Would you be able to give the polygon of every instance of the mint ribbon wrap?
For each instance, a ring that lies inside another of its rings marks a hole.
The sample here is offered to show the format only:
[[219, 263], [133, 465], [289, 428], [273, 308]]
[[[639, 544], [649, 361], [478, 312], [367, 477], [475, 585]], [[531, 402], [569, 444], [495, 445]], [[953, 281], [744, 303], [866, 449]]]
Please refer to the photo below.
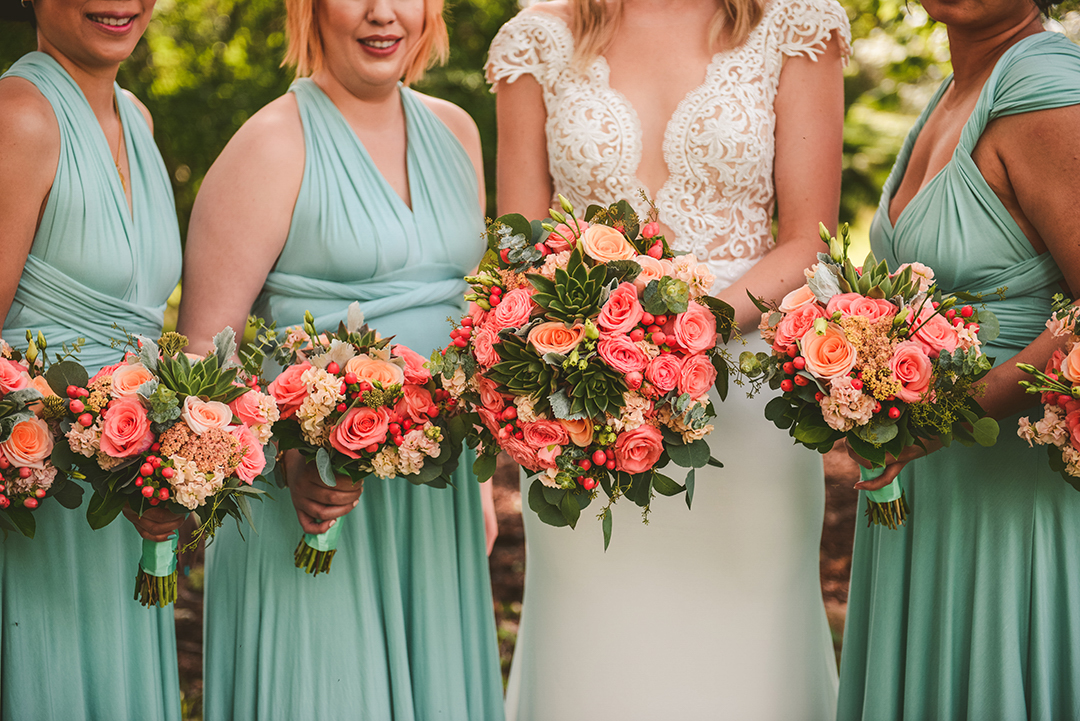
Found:
[[167, 541], [157, 542], [144, 539], [142, 543], [142, 555], [140, 561], [140, 569], [150, 576], [159, 577], [169, 576], [176, 572], [177, 564], [178, 534], [175, 530]]
[[[866, 514], [869, 518], [868, 525], [883, 525], [891, 529], [896, 529], [905, 524], [908, 512], [908, 508], [899, 476], [890, 483], [881, 489], [865, 491], [867, 502]], [[879, 478], [884, 472], [885, 466], [876, 466], [872, 468], [867, 468], [860, 466], [860, 481], [869, 481]]]
[[294, 555], [296, 567], [304, 569], [308, 573], [313, 575], [328, 572], [343, 528], [342, 517], [326, 532], [319, 534], [305, 534], [298, 545]]
[[317, 551], [324, 552], [335, 551], [338, 543], [343, 525], [340, 518], [336, 524], [335, 524], [327, 531], [320, 534], [305, 534], [303, 541], [305, 545]]
[[[888, 503], [898, 500], [903, 494], [902, 486], [898, 477], [888, 485], [880, 489], [865, 491], [866, 495], [871, 501], [882, 504]], [[882, 475], [884, 471], [884, 467], [875, 467], [868, 469], [864, 467], [860, 466], [860, 479], [863, 481], [870, 481], [876, 479]]]

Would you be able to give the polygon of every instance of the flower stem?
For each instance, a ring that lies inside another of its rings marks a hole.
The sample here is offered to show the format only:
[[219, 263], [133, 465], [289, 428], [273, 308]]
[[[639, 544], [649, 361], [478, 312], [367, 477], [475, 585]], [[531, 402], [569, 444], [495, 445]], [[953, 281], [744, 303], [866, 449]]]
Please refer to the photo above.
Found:
[[177, 574], [175, 570], [165, 576], [152, 576], [140, 568], [137, 574], [134, 599], [140, 601], [141, 605], [147, 607], [155, 605], [162, 608], [175, 602], [177, 595]]
[[329, 572], [336, 549], [321, 551], [311, 548], [302, 537], [294, 554], [296, 567], [304, 569], [309, 574], [316, 575]]
[[909, 511], [905, 496], [902, 492], [900, 497], [892, 502], [880, 503], [867, 499], [866, 515], [868, 519], [868, 525], [881, 525], [894, 530], [904, 525]]

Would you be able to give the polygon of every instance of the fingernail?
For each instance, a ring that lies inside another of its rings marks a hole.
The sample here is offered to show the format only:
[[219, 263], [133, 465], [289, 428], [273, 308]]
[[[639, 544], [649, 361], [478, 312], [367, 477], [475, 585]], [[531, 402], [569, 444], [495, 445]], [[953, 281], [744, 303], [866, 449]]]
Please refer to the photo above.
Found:
[[330, 521], [328, 528], [331, 527], [333, 527], [337, 522], [336, 518], [335, 520]]
[[357, 499], [352, 505], [353, 509], [354, 508], [359, 504], [359, 499]]

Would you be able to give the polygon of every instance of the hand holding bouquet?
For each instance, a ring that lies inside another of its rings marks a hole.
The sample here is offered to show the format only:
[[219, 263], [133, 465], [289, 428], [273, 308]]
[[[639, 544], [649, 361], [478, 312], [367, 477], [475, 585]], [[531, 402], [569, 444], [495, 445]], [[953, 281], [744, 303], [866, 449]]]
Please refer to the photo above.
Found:
[[[273, 352], [286, 368], [267, 388], [277, 403], [282, 418], [274, 428], [281, 450], [297, 449], [306, 460], [315, 463], [323, 484], [337, 486], [336, 475], [347, 476], [355, 486], [371, 473], [384, 480], [400, 476], [415, 484], [446, 487], [457, 464], [466, 430], [464, 420], [455, 413], [449, 394], [439, 387], [426, 367], [424, 358], [401, 344], [394, 345], [364, 324], [358, 303], [350, 306], [347, 323], [342, 323], [336, 333], [317, 333], [310, 314], [306, 314], [304, 327], [287, 330], [287, 339]], [[296, 566], [314, 574], [329, 571], [342, 525], [338, 522], [323, 534], [305, 534], [295, 553]]]
[[[611, 504], [624, 495], [647, 511], [654, 491], [668, 496], [686, 491], [688, 506], [693, 498], [694, 469], [712, 462], [706, 441], [715, 412], [707, 394], [714, 385], [723, 399], [727, 391], [728, 362], [717, 346], [718, 335], [728, 340], [733, 328], [733, 309], [708, 295], [715, 278], [693, 255], [673, 257], [654, 219], [639, 229], [639, 220], [625, 200], [608, 208], [592, 206], [581, 221], [568, 202], [562, 199], [562, 211], [551, 209], [551, 221], [530, 221], [519, 215], [504, 215], [488, 227], [489, 251], [477, 276], [471, 277], [470, 312], [452, 332], [452, 344], [431, 361], [455, 396], [463, 396], [477, 416], [483, 448], [475, 470], [482, 481], [491, 475], [500, 448], [538, 477], [529, 490], [529, 505], [546, 524], [575, 527], [581, 512], [602, 488], [611, 501], [601, 512], [606, 547], [611, 535]], [[689, 469], [684, 486], [660, 472], [670, 461]]]
[[[95, 491], [86, 513], [90, 526], [98, 530], [114, 520], [126, 504], [140, 515], [148, 508], [159, 506], [179, 515], [193, 513], [201, 522], [192, 542], [211, 536], [227, 516], [250, 519], [249, 497], [264, 493], [252, 484], [273, 468], [273, 458], [263, 453], [277, 409], [269, 398], [239, 381], [240, 368], [232, 359], [236, 352], [233, 331], [227, 328], [214, 339], [216, 349], [201, 359], [182, 353], [188, 339], [175, 333], [164, 333], [157, 343], [145, 337], [128, 341], [138, 346], [138, 353], [127, 353], [121, 362], [101, 369], [94, 377], [68, 375], [66, 391], [67, 416], [62, 425], [66, 442], [61, 458], [85, 476]], [[176, 600], [176, 534], [167, 542], [144, 541], [135, 593], [142, 604], [164, 606]], [[264, 408], [264, 413], [251, 413], [251, 408]]]
[[[898, 457], [904, 449], [934, 437], [948, 446], [951, 441], [988, 446], [996, 441], [999, 426], [976, 404], [977, 381], [989, 371], [993, 362], [981, 352], [981, 344], [996, 338], [998, 325], [994, 314], [959, 303], [964, 294], [944, 295], [936, 288], [932, 269], [917, 263], [902, 265], [895, 274], [870, 254], [860, 269], [848, 259], [849, 239], [844, 225], [837, 240], [821, 225], [821, 236], [830, 249], [807, 274], [808, 283], [787, 295], [777, 307], [755, 300], [763, 314], [760, 329], [773, 348], [772, 354], [744, 352], [739, 360], [742, 370], [757, 381], [783, 393], [766, 405], [766, 416], [801, 443], [824, 454], [841, 438], [876, 469], [862, 472], [864, 481], [879, 477], [890, 456]], [[894, 528], [904, 523], [908, 508], [898, 478], [883, 489], [867, 492], [869, 521]]]

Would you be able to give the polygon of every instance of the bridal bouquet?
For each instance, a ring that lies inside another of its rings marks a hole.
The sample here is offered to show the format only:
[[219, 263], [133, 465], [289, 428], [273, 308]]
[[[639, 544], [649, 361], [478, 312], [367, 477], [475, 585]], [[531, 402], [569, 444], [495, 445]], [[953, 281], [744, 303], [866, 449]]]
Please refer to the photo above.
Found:
[[1033, 424], [1027, 416], [1019, 420], [1018, 435], [1030, 444], [1046, 445], [1051, 467], [1076, 489], [1080, 491], [1080, 431], [1075, 430], [1080, 424], [1080, 338], [1075, 329], [1080, 310], [1059, 294], [1054, 300], [1054, 311], [1046, 326], [1055, 337], [1067, 337], [1065, 351], [1055, 350], [1043, 372], [1028, 364], [1017, 363], [1017, 367], [1034, 377], [1035, 381], [1020, 381], [1027, 393], [1040, 393], [1044, 416]]
[[[560, 197], [562, 211], [551, 209], [551, 222], [530, 221], [520, 215], [505, 215], [488, 226], [489, 252], [477, 275], [466, 279], [472, 286], [470, 311], [451, 332], [452, 344], [432, 357], [432, 368], [442, 374], [452, 395], [464, 398], [476, 416], [482, 448], [475, 468], [481, 481], [491, 476], [499, 449], [537, 476], [528, 493], [529, 506], [549, 525], [575, 527], [581, 512], [602, 489], [610, 500], [601, 513], [606, 548], [610, 540], [611, 504], [623, 495], [647, 511], [654, 491], [668, 496], [686, 491], [688, 506], [693, 498], [694, 469], [713, 462], [706, 441], [715, 412], [707, 393], [715, 385], [722, 399], [726, 394], [729, 368], [725, 355], [717, 348], [718, 335], [728, 340], [733, 328], [733, 309], [708, 295], [715, 278], [692, 254], [673, 257], [653, 218], [640, 229], [638, 218], [625, 200], [608, 208], [590, 206], [583, 221], [576, 218], [572, 206]], [[684, 486], [659, 471], [671, 462], [689, 468]]]
[[55, 421], [63, 412], [63, 403], [50, 386], [50, 381], [62, 383], [63, 372], [78, 365], [58, 355], [57, 362], [45, 369], [46, 341], [40, 333], [35, 337], [27, 331], [27, 352], [21, 353], [0, 339], [0, 527], [4, 532], [17, 531], [30, 538], [35, 536], [36, 523], [33, 513], [46, 498], [53, 498], [69, 509], [78, 508], [82, 498], [82, 488], [58, 470], [51, 460], [54, 447]]
[[[160, 505], [177, 514], [193, 513], [200, 522], [193, 540], [212, 535], [228, 516], [250, 520], [249, 498], [264, 493], [252, 484], [274, 467], [272, 454], [263, 454], [277, 410], [269, 398], [239, 381], [241, 367], [231, 360], [236, 352], [233, 330], [227, 328], [214, 338], [215, 350], [200, 358], [182, 353], [188, 338], [175, 333], [164, 333], [157, 342], [145, 337], [128, 340], [138, 353], [128, 352], [119, 363], [105, 367], [92, 377], [68, 377], [67, 415], [61, 426], [66, 447], [62, 457], [88, 480], [94, 491], [86, 516], [94, 530], [110, 524], [127, 504], [140, 515], [149, 508]], [[176, 533], [167, 542], [144, 541], [134, 595], [143, 604], [164, 606], [176, 600]]]
[[[455, 408], [456, 404], [425, 367], [425, 358], [405, 346], [392, 343], [364, 324], [358, 303], [349, 307], [348, 320], [334, 333], [317, 333], [310, 314], [306, 314], [303, 328], [292, 328], [274, 353], [286, 368], [268, 387], [282, 415], [274, 430], [281, 450], [297, 449], [310, 462], [314, 462], [324, 484], [336, 486], [335, 475], [347, 475], [355, 486], [370, 474], [385, 479], [401, 476], [416, 484], [446, 488], [457, 465], [467, 427]], [[294, 553], [296, 566], [316, 575], [329, 570], [343, 524], [338, 523], [322, 534], [305, 534]]]
[[[954, 439], [964, 444], [992, 445], [997, 439], [998, 423], [985, 415], [975, 399], [977, 381], [989, 371], [993, 361], [981, 351], [981, 344], [997, 337], [998, 321], [991, 312], [960, 304], [961, 299], [978, 300], [965, 294], [943, 295], [934, 284], [933, 270], [919, 263], [903, 264], [894, 274], [871, 253], [859, 269], [848, 258], [849, 239], [844, 225], [837, 240], [821, 225], [821, 236], [830, 248], [807, 273], [808, 283], [787, 295], [777, 307], [754, 299], [762, 313], [761, 335], [772, 344], [773, 354], [743, 352], [740, 368], [756, 382], [783, 393], [765, 406], [766, 417], [801, 443], [824, 454], [840, 438], [876, 468], [862, 471], [864, 481], [880, 476], [889, 455], [896, 457], [905, 449], [934, 436], [947, 445]], [[898, 478], [881, 490], [867, 492], [869, 521], [893, 528], [903, 524], [909, 510]]]

